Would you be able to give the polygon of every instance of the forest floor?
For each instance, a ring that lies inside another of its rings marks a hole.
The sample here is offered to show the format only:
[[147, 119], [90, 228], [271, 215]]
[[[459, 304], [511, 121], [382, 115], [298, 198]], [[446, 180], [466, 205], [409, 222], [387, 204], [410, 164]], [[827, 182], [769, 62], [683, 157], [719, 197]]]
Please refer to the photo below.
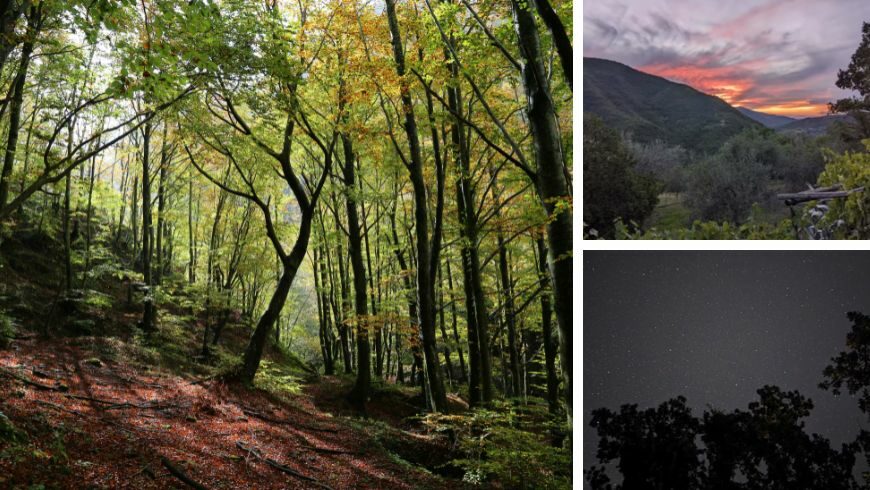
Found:
[[337, 395], [343, 384], [335, 379], [303, 387], [303, 392], [283, 401], [268, 391], [212, 380], [196, 380], [106, 357], [114, 342], [104, 338], [83, 337], [71, 342], [67, 339], [45, 341], [33, 338], [14, 343], [11, 349], [0, 351], [0, 407], [9, 420], [0, 420], [0, 432], [24, 442], [0, 459], [0, 487], [42, 484], [49, 488], [185, 488], [173, 470], [208, 488], [448, 488], [456, 485], [421, 469], [385, 448], [383, 438], [401, 434], [408, 452], [445, 452], [431, 436], [330, 414], [314, 402]]
[[[228, 352], [241, 352], [250, 329], [241, 324], [227, 326], [218, 347], [207, 363], [198, 358], [203, 320], [190, 314], [189, 299], [177, 291], [162, 301], [157, 333], [146, 337], [135, 327], [142, 310], [127, 302], [126, 286], [116, 273], [96, 278], [71, 301], [57, 294], [62, 269], [54, 246], [37, 233], [6, 237], [0, 249], [0, 311], [16, 325], [12, 334], [0, 331], [9, 341], [0, 343], [0, 488], [212, 488], [259, 488], [376, 488], [381, 489], [462, 488], [461, 473], [450, 466], [451, 448], [447, 437], [428, 431], [416, 416], [421, 411], [419, 389], [377, 385], [364, 417], [352, 410], [345, 400], [352, 378], [319, 376], [297, 358], [274, 347], [268, 348], [253, 386], [226, 381], [218, 375], [231, 360]], [[458, 397], [453, 399], [454, 411], [465, 409]]]

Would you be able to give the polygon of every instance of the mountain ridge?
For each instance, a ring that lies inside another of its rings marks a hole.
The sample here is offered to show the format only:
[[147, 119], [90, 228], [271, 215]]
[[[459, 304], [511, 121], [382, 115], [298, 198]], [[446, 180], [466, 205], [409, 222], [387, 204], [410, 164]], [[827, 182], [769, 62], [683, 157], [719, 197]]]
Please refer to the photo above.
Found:
[[801, 120], [796, 118], [757, 111], [741, 106], [734, 106], [734, 108], [746, 116], [767, 127], [773, 129], [777, 129], [799, 120]]
[[760, 123], [748, 117], [722, 99], [699, 91], [689, 86], [640, 71], [619, 62], [598, 58], [584, 57], [584, 111], [592, 113], [603, 119], [605, 123], [617, 129], [631, 133], [636, 140], [646, 142], [660, 140], [689, 149], [708, 153], [716, 151], [729, 138], [747, 129], [764, 127]]

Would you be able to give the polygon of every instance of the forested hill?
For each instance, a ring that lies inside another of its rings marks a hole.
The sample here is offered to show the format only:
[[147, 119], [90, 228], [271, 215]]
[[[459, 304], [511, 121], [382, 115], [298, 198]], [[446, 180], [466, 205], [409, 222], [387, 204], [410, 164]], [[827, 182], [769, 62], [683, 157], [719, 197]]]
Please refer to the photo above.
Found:
[[716, 151], [727, 140], [745, 129], [761, 126], [719, 98], [702, 93], [687, 85], [677, 83], [636, 70], [623, 64], [608, 60], [584, 57], [584, 111], [596, 114], [613, 128], [631, 133], [634, 139], [644, 142], [660, 140], [672, 145], [709, 153]]

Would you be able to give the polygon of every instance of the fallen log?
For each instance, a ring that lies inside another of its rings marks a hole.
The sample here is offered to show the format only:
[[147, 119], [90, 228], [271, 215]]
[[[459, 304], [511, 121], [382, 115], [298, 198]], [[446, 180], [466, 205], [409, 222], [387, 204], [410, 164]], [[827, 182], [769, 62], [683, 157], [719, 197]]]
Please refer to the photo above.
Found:
[[207, 490], [207, 487], [197, 482], [184, 473], [181, 469], [177, 467], [170, 461], [165, 457], [161, 457], [161, 461], [164, 466], [174, 476], [191, 487], [198, 490]]
[[332, 488], [322, 483], [318, 480], [298, 472], [278, 462], [273, 459], [264, 457], [260, 451], [260, 450], [255, 447], [246, 445], [241, 441], [237, 441], [236, 444], [238, 448], [250, 454], [274, 468], [303, 480], [307, 481], [316, 486], [328, 490], [333, 490]]
[[849, 190], [836, 190], [843, 188], [840, 186], [833, 186], [826, 188], [815, 189], [794, 193], [787, 193], [777, 194], [777, 199], [784, 201], [786, 205], [790, 206], [801, 203], [816, 200], [824, 200], [840, 198], [844, 198], [849, 196], [854, 193], [863, 192], [864, 186]]

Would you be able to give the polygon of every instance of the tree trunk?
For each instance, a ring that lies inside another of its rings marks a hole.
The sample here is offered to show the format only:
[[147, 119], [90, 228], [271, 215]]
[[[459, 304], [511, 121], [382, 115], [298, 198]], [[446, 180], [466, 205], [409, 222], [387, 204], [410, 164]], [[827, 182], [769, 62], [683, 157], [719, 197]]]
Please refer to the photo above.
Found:
[[334, 365], [332, 357], [332, 352], [329, 319], [329, 309], [324, 299], [323, 287], [324, 289], [323, 281], [326, 277], [324, 268], [319, 261], [323, 258], [319, 247], [314, 250], [313, 273], [314, 277], [319, 326], [319, 337], [322, 355], [324, 363], [324, 375], [334, 375]]
[[573, 91], [573, 51], [570, 39], [561, 20], [558, 15], [550, 4], [548, 0], [534, 0], [536, 4], [537, 10], [540, 16], [551, 33], [553, 39], [553, 43], [559, 56], [563, 70], [563, 74], [570, 89]]
[[350, 394], [350, 401], [362, 409], [369, 396], [371, 385], [371, 358], [369, 338], [369, 325], [366, 271], [363, 263], [362, 250], [362, 237], [357, 208], [354, 196], [356, 192], [354, 156], [351, 140], [344, 132], [341, 136], [344, 153], [343, 178], [345, 187], [348, 237], [348, 245], [353, 277], [355, 314], [356, 318], [357, 375], [355, 384]]
[[[28, 17], [28, 28], [25, 42], [22, 47], [18, 71], [14, 81], [8, 126], [8, 135], [2, 171], [0, 175], [0, 208], [6, 207], [8, 199], [12, 170], [14, 165], [16, 150], [20, 128], [20, 120], [23, 101], [25, 83], [39, 23], [41, 8], [34, 7]], [[6, 43], [0, 43], [1, 47]], [[6, 9], [11, 8], [7, 5]]]
[[[459, 359], [461, 379], [463, 381], [467, 379], [467, 372], [458, 329], [457, 312], [455, 299], [451, 299], [450, 303], [452, 323], [452, 329]], [[448, 288], [452, 294], [453, 288], [453, 283], [450, 265], [450, 260], [445, 261], [448, 283]]]
[[572, 423], [572, 405], [573, 385], [572, 381], [573, 297], [573, 261], [572, 200], [553, 103], [540, 50], [539, 34], [529, 2], [511, 1], [520, 52], [524, 61], [523, 70], [523, 81], [528, 101], [527, 114], [534, 143], [537, 168], [537, 190], [548, 217], [547, 231], [549, 246], [548, 262], [554, 295], [555, 311], [559, 327], [562, 375], [566, 382], [566, 402], [569, 427]]
[[[438, 253], [437, 247], [432, 247], [429, 241], [428, 220], [428, 207], [421, 151], [412, 101], [405, 77], [405, 63], [403, 49], [395, 7], [395, 0], [386, 0], [386, 8], [392, 40], [393, 50], [397, 73], [402, 80], [401, 97], [404, 115], [404, 128], [407, 136], [410, 153], [410, 162], [407, 166], [414, 191], [417, 259], [417, 288], [419, 323], [421, 331], [423, 356], [425, 357], [425, 367], [431, 393], [433, 411], [439, 412], [447, 410], [446, 395], [438, 361], [435, 332], [435, 306], [434, 283], [432, 264]], [[437, 241], [437, 230], [433, 241]]]
[[557, 345], [552, 329], [552, 311], [549, 290], [549, 276], [546, 263], [547, 251], [543, 237], [538, 237], [537, 242], [540, 282], [542, 290], [540, 302], [541, 306], [541, 316], [542, 332], [544, 345], [548, 408], [551, 414], [555, 414], [558, 410], [558, 379], [555, 366]]
[[167, 175], [168, 158], [166, 141], [167, 133], [167, 127], [164, 121], [162, 137], [159, 173], [158, 194], [157, 232], [156, 241], [156, 273], [154, 279], [155, 285], [161, 285], [164, 269], [164, 245], [163, 241], [166, 223], [165, 222], [165, 200], [166, 202], [165, 190]]
[[[347, 285], [347, 277], [344, 259], [344, 254], [341, 240], [337, 241], [337, 255], [339, 283], [341, 320], [338, 324], [338, 327], [343, 358], [344, 371], [347, 375], [353, 372], [353, 365], [352, 354], [350, 348], [350, 338], [346, 321], [347, 317], [349, 298], [349, 289]], [[340, 236], [342, 231], [338, 221], [339, 217], [335, 214], [336, 226], [336, 235]]]
[[132, 201], [131, 206], [131, 219], [133, 238], [133, 256], [132, 254], [134, 265], [138, 260], [140, 247], [139, 240], [139, 225], [138, 221], [139, 215], [139, 206], [138, 202], [139, 190], [139, 182], [138, 175], [134, 175], [133, 192], [131, 198]]
[[451, 354], [448, 337], [446, 332], [445, 321], [445, 311], [446, 307], [444, 299], [443, 284], [443, 276], [440, 267], [438, 272], [439, 286], [439, 325], [444, 345], [443, 349], [443, 353], [445, 361], [446, 371], [446, 379], [449, 386], [453, 386], [451, 384], [454, 372], [451, 360]]
[[290, 288], [306, 252], [310, 236], [313, 215], [310, 209], [303, 209], [298, 235], [291, 253], [281, 261], [283, 271], [266, 310], [258, 321], [254, 331], [244, 354], [240, 376], [240, 380], [247, 383], [252, 383], [258, 368], [269, 332], [277, 319], [286, 301]]
[[91, 252], [90, 254], [92, 236], [91, 225], [93, 210], [93, 193], [95, 181], [95, 168], [96, 156], [94, 156], [91, 161], [89, 181], [88, 194], [85, 223], [85, 259], [84, 270], [82, 276], [82, 288], [85, 289], [87, 285], [87, 275], [90, 270], [91, 260]]
[[191, 172], [188, 184], [188, 236], [189, 240], [188, 249], [189, 253], [188, 270], [188, 280], [191, 285], [196, 282], [196, 257], [195, 252], [196, 250], [195, 243], [193, 219], [193, 175], [191, 170]]
[[153, 293], [152, 289], [153, 283], [151, 262], [152, 256], [152, 241], [151, 188], [149, 162], [150, 154], [149, 150], [152, 125], [149, 122], [144, 125], [143, 136], [142, 186], [142, 253], [143, 275], [146, 288], [142, 325], [143, 331], [151, 333], [154, 329]]
[[13, 0], [7, 0], [0, 4], [0, 70], [2, 70], [9, 55], [12, 51], [17, 43], [17, 37], [15, 34], [15, 27], [18, 17], [30, 7], [31, 2], [28, 0], [17, 1]]
[[70, 225], [71, 227], [71, 208], [70, 204], [71, 194], [71, 175], [67, 175], [65, 179], [64, 204], [63, 213], [63, 233], [64, 249], [65, 277], [64, 286], [67, 293], [72, 290], [72, 260], [71, 253], [72, 239]]
[[514, 313], [515, 309], [509, 271], [509, 266], [506, 247], [504, 238], [499, 232], [498, 239], [498, 249], [500, 278], [502, 286], [502, 292], [504, 299], [503, 310], [508, 336], [508, 344], [511, 380], [510, 389], [510, 395], [515, 397], [520, 396], [520, 373], [515, 316]]

